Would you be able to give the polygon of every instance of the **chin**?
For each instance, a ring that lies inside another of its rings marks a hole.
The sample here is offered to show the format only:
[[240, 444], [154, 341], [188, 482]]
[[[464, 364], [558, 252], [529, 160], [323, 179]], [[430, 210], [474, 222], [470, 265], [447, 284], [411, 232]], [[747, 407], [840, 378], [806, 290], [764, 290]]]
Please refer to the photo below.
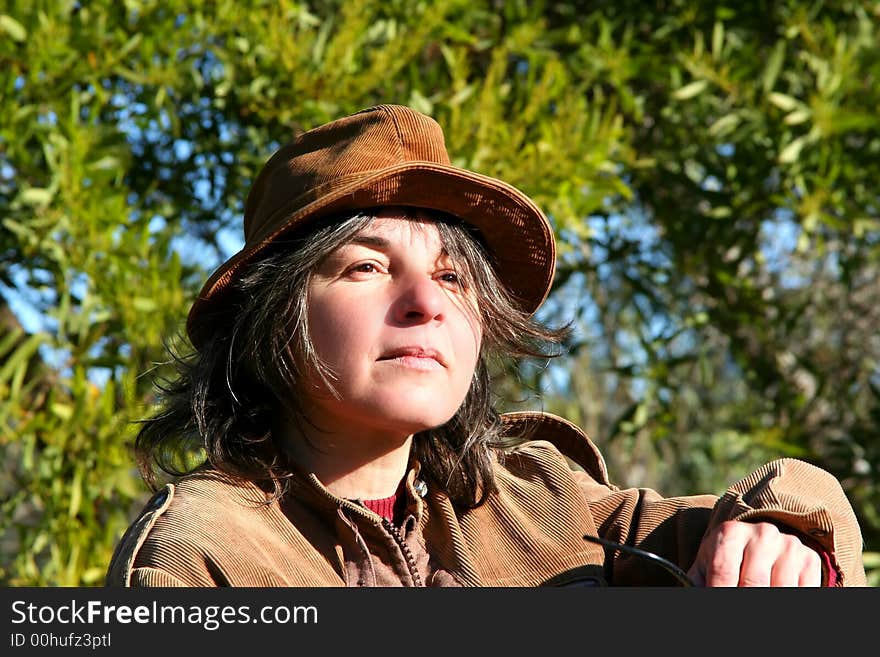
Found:
[[374, 412], [379, 416], [383, 416], [394, 424], [407, 427], [407, 433], [415, 433], [438, 427], [448, 422], [457, 412], [464, 400], [464, 394], [460, 400], [446, 395], [431, 394], [427, 395], [415, 394], [410, 389], [409, 394], [402, 394], [373, 400], [376, 405]]
[[389, 409], [377, 410], [376, 414], [385, 417], [387, 425], [396, 427], [397, 431], [413, 434], [442, 426], [454, 416], [459, 407], [447, 409], [439, 409], [426, 403], [412, 408], [397, 408], [393, 410]]
[[448, 415], [438, 416], [433, 415], [429, 416], [412, 416], [396, 418], [396, 424], [404, 430], [408, 434], [414, 434], [436, 428], [442, 426], [454, 416], [454, 412]]

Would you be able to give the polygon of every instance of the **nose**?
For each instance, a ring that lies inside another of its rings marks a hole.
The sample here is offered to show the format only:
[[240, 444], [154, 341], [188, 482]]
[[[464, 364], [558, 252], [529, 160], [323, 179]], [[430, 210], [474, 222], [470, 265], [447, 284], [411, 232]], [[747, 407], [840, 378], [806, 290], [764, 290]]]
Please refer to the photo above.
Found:
[[426, 323], [433, 320], [442, 321], [447, 298], [442, 286], [430, 277], [418, 276], [410, 279], [402, 283], [399, 295], [395, 300], [393, 310], [393, 315], [396, 322], [401, 325]]

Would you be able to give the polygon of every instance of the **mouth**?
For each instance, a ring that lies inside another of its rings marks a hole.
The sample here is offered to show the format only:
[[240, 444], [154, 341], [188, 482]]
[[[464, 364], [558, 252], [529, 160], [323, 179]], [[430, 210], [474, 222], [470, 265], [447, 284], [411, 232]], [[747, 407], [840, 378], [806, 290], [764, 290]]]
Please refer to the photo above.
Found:
[[446, 367], [446, 363], [441, 354], [437, 350], [416, 346], [408, 346], [390, 350], [382, 354], [378, 361], [393, 361], [406, 366], [413, 367], [417, 369], [436, 369], [437, 366]]

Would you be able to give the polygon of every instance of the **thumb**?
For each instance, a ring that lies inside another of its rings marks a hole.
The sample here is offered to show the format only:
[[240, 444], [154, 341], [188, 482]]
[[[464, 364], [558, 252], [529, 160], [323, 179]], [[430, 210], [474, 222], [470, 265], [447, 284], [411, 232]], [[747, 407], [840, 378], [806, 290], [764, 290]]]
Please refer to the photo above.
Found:
[[695, 586], [702, 587], [706, 586], [705, 570], [701, 567], [699, 559], [697, 559], [687, 572], [687, 574], [695, 584]]

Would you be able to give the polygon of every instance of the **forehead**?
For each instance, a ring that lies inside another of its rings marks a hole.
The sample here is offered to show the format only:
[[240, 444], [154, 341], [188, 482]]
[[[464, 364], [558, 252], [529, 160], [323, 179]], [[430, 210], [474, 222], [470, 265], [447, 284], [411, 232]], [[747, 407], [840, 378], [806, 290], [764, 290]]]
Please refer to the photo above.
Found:
[[444, 250], [443, 240], [437, 225], [437, 217], [430, 211], [418, 209], [408, 209], [386, 208], [376, 213], [375, 217], [356, 233], [352, 237], [348, 243], [363, 244], [378, 246], [388, 246], [401, 243], [408, 244], [419, 242], [437, 250]]

